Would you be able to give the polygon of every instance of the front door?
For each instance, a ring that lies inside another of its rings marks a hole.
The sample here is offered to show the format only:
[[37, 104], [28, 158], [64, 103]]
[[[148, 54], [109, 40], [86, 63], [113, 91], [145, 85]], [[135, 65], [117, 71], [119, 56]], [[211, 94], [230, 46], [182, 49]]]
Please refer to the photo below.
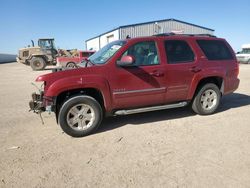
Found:
[[110, 75], [110, 84], [112, 95], [113, 100], [114, 108], [123, 108], [140, 107], [159, 104], [163, 103], [165, 95], [166, 90], [165, 83], [166, 75], [164, 71], [164, 67], [159, 60], [156, 42], [155, 41], [139, 42], [140, 43], [133, 44], [124, 52], [122, 56], [129, 55], [133, 56], [135, 59], [135, 66], [129, 67], [116, 67], [116, 71]]

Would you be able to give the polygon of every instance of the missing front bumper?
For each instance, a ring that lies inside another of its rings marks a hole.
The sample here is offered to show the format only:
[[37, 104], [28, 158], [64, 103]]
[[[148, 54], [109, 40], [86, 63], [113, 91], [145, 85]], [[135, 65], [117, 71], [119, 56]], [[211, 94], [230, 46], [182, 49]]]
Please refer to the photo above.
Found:
[[49, 113], [54, 111], [55, 107], [55, 98], [51, 97], [44, 97], [43, 92], [39, 93], [41, 94], [33, 93], [32, 94], [32, 99], [29, 103], [30, 111], [34, 111], [32, 112], [37, 113], [45, 112], [45, 111], [49, 112]]
[[29, 103], [30, 111], [32, 111], [36, 113], [40, 113], [46, 110], [45, 109], [45, 108], [43, 104], [43, 94], [32, 93], [32, 99]]
[[45, 107], [43, 106], [42, 102], [34, 101], [30, 101], [29, 103], [30, 111], [32, 111], [36, 113], [39, 113], [45, 111]]

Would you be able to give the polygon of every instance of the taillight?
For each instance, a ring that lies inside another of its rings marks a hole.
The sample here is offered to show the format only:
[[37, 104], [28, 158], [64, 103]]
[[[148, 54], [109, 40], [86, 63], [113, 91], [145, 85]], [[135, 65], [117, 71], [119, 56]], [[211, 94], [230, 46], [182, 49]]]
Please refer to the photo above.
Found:
[[236, 77], [236, 79], [239, 75], [239, 65], [237, 62], [237, 65], [232, 68], [230, 72], [232, 73], [230, 74], [228, 75], [231, 75], [232, 77]]

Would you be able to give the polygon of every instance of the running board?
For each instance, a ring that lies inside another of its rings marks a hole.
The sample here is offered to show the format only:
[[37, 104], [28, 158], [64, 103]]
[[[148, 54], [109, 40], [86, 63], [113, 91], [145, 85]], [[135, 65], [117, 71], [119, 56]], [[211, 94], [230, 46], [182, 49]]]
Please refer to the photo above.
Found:
[[177, 108], [186, 106], [189, 103], [187, 102], [179, 102], [179, 103], [164, 105], [159, 106], [147, 107], [135, 109], [127, 110], [119, 110], [114, 113], [116, 115], [126, 115], [138, 113], [153, 111], [161, 110], [166, 109]]

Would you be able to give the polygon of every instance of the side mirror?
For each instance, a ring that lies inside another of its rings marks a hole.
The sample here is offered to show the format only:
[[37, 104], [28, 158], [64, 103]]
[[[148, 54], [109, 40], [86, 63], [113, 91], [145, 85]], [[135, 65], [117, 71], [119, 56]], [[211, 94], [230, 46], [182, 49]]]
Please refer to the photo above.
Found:
[[117, 65], [122, 67], [127, 66], [133, 66], [135, 61], [135, 58], [133, 56], [127, 55], [128, 56], [123, 56], [120, 61], [117, 61]]

